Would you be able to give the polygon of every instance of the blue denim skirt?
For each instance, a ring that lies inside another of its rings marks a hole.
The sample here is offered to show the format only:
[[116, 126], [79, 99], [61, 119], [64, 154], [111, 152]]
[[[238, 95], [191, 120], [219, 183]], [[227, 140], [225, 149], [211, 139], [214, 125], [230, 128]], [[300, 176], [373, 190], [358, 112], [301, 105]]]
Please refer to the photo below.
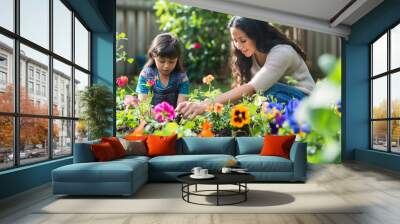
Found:
[[286, 106], [291, 99], [296, 99], [300, 100], [306, 96], [307, 96], [304, 92], [292, 86], [286, 84], [280, 83], [276, 83], [266, 91], [265, 91], [263, 95], [268, 98], [270, 99], [271, 98], [276, 99], [278, 103], [284, 103]]

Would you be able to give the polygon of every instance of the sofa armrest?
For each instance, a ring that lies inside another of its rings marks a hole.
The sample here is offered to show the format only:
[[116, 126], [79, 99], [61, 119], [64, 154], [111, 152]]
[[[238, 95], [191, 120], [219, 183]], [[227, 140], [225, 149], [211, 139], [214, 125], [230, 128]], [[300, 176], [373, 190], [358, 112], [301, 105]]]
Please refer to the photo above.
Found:
[[294, 173], [293, 177], [295, 181], [304, 181], [306, 180], [307, 160], [307, 144], [305, 143], [299, 142], [295, 142], [292, 146], [290, 152], [290, 159], [293, 163], [294, 169], [293, 173]]
[[95, 140], [93, 141], [84, 142], [80, 143], [76, 143], [74, 144], [73, 163], [78, 163], [95, 162], [96, 160], [91, 150], [91, 145], [100, 143], [100, 140]]

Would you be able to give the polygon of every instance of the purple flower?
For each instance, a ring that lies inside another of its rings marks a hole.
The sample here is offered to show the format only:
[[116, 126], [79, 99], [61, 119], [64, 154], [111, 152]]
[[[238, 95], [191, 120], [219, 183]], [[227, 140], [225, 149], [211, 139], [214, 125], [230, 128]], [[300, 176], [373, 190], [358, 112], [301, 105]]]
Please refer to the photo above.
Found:
[[310, 127], [308, 124], [305, 124], [301, 125], [301, 131], [305, 133], [310, 133], [311, 132]]
[[155, 119], [160, 122], [164, 122], [166, 121], [173, 120], [176, 116], [176, 114], [174, 108], [168, 103], [164, 101], [161, 103], [156, 105], [154, 109], [155, 115]]
[[130, 95], [126, 95], [124, 101], [125, 108], [126, 107], [133, 106], [133, 107], [138, 105], [139, 103], [139, 99], [137, 97]]

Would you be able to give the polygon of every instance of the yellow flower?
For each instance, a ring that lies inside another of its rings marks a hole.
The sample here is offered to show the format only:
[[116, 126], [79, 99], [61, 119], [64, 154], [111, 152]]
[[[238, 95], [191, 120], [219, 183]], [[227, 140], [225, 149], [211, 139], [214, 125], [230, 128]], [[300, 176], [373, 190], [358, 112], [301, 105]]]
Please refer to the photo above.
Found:
[[240, 104], [235, 106], [231, 109], [231, 113], [230, 124], [234, 127], [241, 128], [245, 125], [250, 123], [250, 118], [248, 108], [245, 106]]
[[213, 80], [214, 80], [214, 76], [210, 74], [204, 77], [203, 78], [202, 80], [204, 84], [210, 85]]

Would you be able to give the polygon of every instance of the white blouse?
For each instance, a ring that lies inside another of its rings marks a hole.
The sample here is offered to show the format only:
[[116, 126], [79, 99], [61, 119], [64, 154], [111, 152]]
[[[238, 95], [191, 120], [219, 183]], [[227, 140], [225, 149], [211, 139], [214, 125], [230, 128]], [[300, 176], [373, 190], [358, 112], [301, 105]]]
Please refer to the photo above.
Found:
[[256, 91], [265, 91], [269, 89], [272, 85], [278, 82], [286, 83], [285, 76], [290, 76], [298, 82], [292, 86], [302, 91], [306, 94], [309, 95], [315, 87], [315, 83], [309, 71], [307, 66], [302, 58], [295, 50], [292, 46], [288, 45], [278, 45], [273, 47], [268, 54], [264, 65], [260, 66], [254, 56], [253, 54], [252, 59], [252, 65], [251, 70], [252, 78], [249, 83], [253, 86]]

